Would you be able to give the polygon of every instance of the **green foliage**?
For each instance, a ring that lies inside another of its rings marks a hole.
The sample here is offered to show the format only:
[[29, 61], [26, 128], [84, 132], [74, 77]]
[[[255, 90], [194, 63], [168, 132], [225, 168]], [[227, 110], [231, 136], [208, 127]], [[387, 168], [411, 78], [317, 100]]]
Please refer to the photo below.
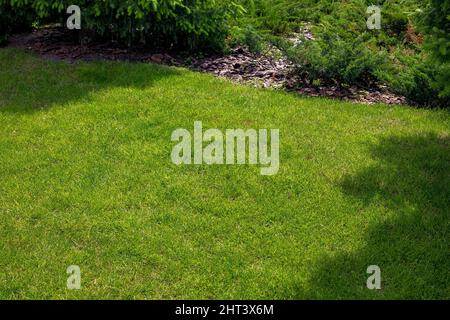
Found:
[[435, 63], [431, 63], [425, 52], [419, 55], [413, 54], [409, 54], [403, 50], [398, 49], [393, 53], [398, 63], [389, 65], [387, 68], [378, 74], [378, 78], [387, 83], [399, 93], [407, 97], [412, 101], [420, 105], [433, 106], [449, 106], [449, 100], [444, 97], [439, 97], [439, 90], [435, 85], [438, 76], [444, 72], [441, 65]]
[[320, 1], [322, 13], [317, 24], [312, 28], [316, 37], [316, 41], [305, 41], [300, 45], [294, 48], [289, 48], [284, 50], [292, 61], [297, 65], [299, 70], [311, 81], [318, 79], [322, 79], [328, 82], [333, 82], [343, 85], [353, 85], [368, 86], [380, 80], [379, 75], [389, 68], [393, 61], [389, 59], [388, 47], [399, 42], [399, 36], [404, 34], [407, 29], [408, 19], [406, 15], [402, 15], [400, 10], [393, 10], [392, 2], [386, 2], [385, 6], [392, 6], [385, 12], [395, 12], [397, 13], [383, 15], [383, 30], [368, 30], [366, 23], [368, 2], [361, 0], [356, 0], [343, 3], [334, 1], [325, 5], [324, 1]]
[[242, 27], [235, 26], [232, 30], [232, 37], [231, 46], [245, 46], [250, 50], [248, 51], [256, 53], [260, 53], [264, 50], [265, 44], [264, 38], [266, 38], [251, 25], [248, 25], [241, 28]]
[[220, 50], [224, 47], [225, 39], [229, 32], [229, 20], [241, 13], [243, 8], [231, 1], [221, 0], [110, 0], [101, 1], [79, 0], [12, 0], [10, 5], [35, 12], [39, 19], [47, 19], [59, 20], [63, 17], [67, 17], [65, 11], [68, 6], [72, 4], [80, 6], [82, 13], [82, 30], [92, 30], [98, 35], [131, 45], [138, 43], [149, 43], [169, 47], [176, 47], [190, 49]]
[[387, 56], [385, 52], [371, 49], [369, 41], [362, 36], [350, 42], [342, 38], [331, 31], [323, 33], [320, 41], [307, 41], [302, 45], [290, 49], [286, 51], [288, 56], [297, 66], [300, 71], [311, 81], [318, 79], [322, 79], [328, 82], [336, 82], [342, 85], [350, 85], [354, 84], [365, 85], [369, 84], [375, 81], [377, 72], [387, 63]]
[[[430, 0], [430, 6], [425, 8], [426, 0], [352, 0], [348, 1], [328, 0], [308, 0], [304, 1], [284, 0], [242, 0], [242, 5], [251, 13], [240, 23], [244, 25], [252, 24], [263, 35], [269, 29], [272, 34], [270, 41], [284, 52], [290, 60], [296, 64], [301, 75], [312, 83], [334, 83], [345, 86], [349, 85], [370, 86], [375, 82], [387, 84], [393, 91], [404, 95], [415, 103], [423, 105], [449, 105], [443, 97], [450, 95], [449, 38], [449, 1]], [[315, 37], [315, 41], [304, 41], [295, 48], [285, 40], [292, 31], [301, 32], [305, 22], [309, 23]], [[420, 11], [427, 9], [427, 30], [430, 35], [426, 45], [435, 53], [430, 59], [422, 50], [423, 36], [416, 31], [419, 24]], [[366, 12], [368, 6], [373, 4], [381, 6], [381, 30], [368, 30], [366, 23], [368, 16]]]
[[437, 59], [443, 62], [448, 62], [450, 59], [450, 0], [430, 0], [429, 6], [427, 7], [424, 22], [425, 28], [428, 38], [428, 46], [433, 52], [433, 56]]
[[269, 31], [275, 34], [284, 34], [296, 29], [302, 21], [316, 22], [318, 21], [323, 10], [321, 10], [329, 5], [329, 0], [327, 0], [328, 4], [325, 5], [325, 1], [313, 0], [304, 0], [300, 1], [290, 0], [240, 0], [241, 4], [246, 8], [249, 14], [240, 22], [245, 25], [252, 24], [258, 29], [262, 30]]
[[20, 1], [16, 0], [8, 1], [10, 0], [0, 0], [0, 45], [6, 42], [7, 38], [13, 31], [18, 32], [24, 31], [30, 28], [33, 21], [34, 17], [32, 10], [26, 10], [27, 1], [25, 0]]
[[436, 76], [435, 86], [440, 92], [440, 97], [450, 97], [450, 0], [430, 0], [429, 5], [426, 9], [424, 20], [424, 29], [427, 35], [425, 48], [431, 52], [430, 62], [433, 63], [439, 64], [440, 68], [440, 72]]

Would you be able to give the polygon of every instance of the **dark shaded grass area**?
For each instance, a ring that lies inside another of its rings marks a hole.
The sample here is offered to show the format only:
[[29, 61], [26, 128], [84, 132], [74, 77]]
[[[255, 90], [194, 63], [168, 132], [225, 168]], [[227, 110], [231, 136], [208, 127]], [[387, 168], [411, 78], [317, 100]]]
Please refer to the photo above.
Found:
[[[150, 87], [162, 79], [176, 76], [181, 74], [177, 69], [160, 67], [155, 65], [136, 63], [120, 63], [96, 61], [89, 64], [82, 62], [75, 62], [70, 66], [66, 62], [47, 60], [23, 59], [23, 54], [17, 50], [7, 50], [5, 60], [9, 62], [2, 65], [2, 72], [14, 74], [16, 79], [10, 79], [6, 83], [2, 83], [2, 93], [0, 111], [16, 113], [30, 113], [44, 110], [54, 105], [63, 105], [83, 99], [89, 99], [89, 94], [110, 88], [129, 88], [142, 89]], [[95, 68], [89, 67], [93, 64], [97, 66]]]
[[[366, 275], [361, 272], [370, 264], [378, 265], [382, 272], [382, 290], [376, 295], [380, 298], [386, 297], [385, 292], [396, 292], [393, 297], [401, 299], [416, 298], [419, 291], [421, 299], [432, 299], [436, 297], [431, 291], [443, 298], [450, 298], [450, 272], [449, 268], [450, 254], [450, 137], [431, 133], [404, 137], [386, 137], [378, 143], [370, 146], [372, 157], [377, 161], [377, 165], [368, 167], [355, 175], [347, 175], [343, 180], [341, 186], [344, 193], [363, 201], [366, 206], [375, 203], [400, 213], [396, 217], [385, 222], [370, 226], [365, 236], [365, 245], [355, 253], [338, 255], [334, 257], [320, 261], [310, 281], [311, 288], [305, 293], [301, 288], [293, 289], [292, 295], [300, 298], [311, 295], [321, 298], [332, 296], [339, 298], [353, 298], [356, 291], [362, 297], [369, 297], [366, 287]], [[341, 289], [340, 293], [336, 296], [336, 288]]]

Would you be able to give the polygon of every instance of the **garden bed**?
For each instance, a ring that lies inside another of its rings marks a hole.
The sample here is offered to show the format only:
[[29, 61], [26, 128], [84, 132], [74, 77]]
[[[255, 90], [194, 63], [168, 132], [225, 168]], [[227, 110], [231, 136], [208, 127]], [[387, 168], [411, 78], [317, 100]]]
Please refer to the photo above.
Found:
[[49, 59], [64, 60], [72, 63], [81, 60], [85, 61], [100, 60], [127, 61], [162, 64], [172, 66], [180, 66], [226, 78], [236, 82], [249, 84], [258, 87], [283, 89], [304, 95], [317, 97], [321, 96], [368, 104], [378, 103], [393, 104], [407, 104], [406, 98], [392, 93], [386, 86], [376, 86], [372, 88], [361, 88], [354, 86], [341, 87], [337, 85], [323, 86], [312, 86], [300, 78], [294, 70], [294, 66], [285, 59], [271, 53], [259, 54], [249, 52], [246, 48], [240, 47], [234, 49], [228, 54], [204, 56], [197, 56], [160, 49], [150, 49], [142, 47], [129, 48], [110, 42], [95, 42], [87, 44], [80, 44], [76, 39], [73, 32], [63, 28], [52, 27], [36, 30], [32, 33], [15, 35], [11, 37], [9, 47], [24, 48]]

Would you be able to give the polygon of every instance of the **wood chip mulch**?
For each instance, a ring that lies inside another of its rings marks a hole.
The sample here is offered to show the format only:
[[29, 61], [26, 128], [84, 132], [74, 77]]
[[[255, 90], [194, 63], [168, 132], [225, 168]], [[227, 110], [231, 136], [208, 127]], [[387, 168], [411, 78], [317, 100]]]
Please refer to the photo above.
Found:
[[150, 50], [143, 48], [132, 48], [122, 47], [112, 43], [99, 43], [81, 44], [74, 40], [73, 33], [63, 28], [56, 27], [36, 30], [31, 33], [12, 36], [10, 40], [9, 47], [23, 48], [49, 59], [63, 60], [73, 64], [77, 61], [108, 60], [127, 61], [162, 64], [172, 66], [180, 66], [226, 78], [236, 82], [249, 84], [259, 87], [279, 89], [294, 91], [306, 96], [327, 97], [367, 104], [381, 103], [392, 104], [407, 104], [406, 98], [392, 93], [384, 85], [368, 89], [363, 89], [355, 87], [343, 88], [339, 86], [310, 86], [298, 76], [293, 65], [283, 58], [273, 58], [274, 54], [254, 54], [243, 48], [236, 48], [228, 54], [204, 57], [196, 57], [160, 50]]

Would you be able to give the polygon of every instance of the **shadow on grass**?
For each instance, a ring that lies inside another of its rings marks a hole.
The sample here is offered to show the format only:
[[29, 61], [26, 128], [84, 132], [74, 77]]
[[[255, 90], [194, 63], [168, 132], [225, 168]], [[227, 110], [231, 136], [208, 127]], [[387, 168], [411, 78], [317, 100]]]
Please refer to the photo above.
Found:
[[[308, 293], [301, 288], [294, 288], [289, 295], [298, 298], [308, 297], [317, 298], [398, 298], [402, 299], [417, 298], [450, 298], [450, 136], [431, 134], [402, 137], [387, 137], [372, 147], [372, 155], [378, 164], [369, 167], [354, 176], [347, 176], [342, 182], [342, 190], [367, 206], [372, 206], [377, 213], [376, 221], [372, 221], [366, 234], [364, 247], [353, 253], [340, 255], [321, 260], [309, 283]], [[379, 265], [382, 273], [382, 289], [373, 291], [366, 289], [367, 276], [366, 271], [369, 265]]]
[[153, 85], [162, 79], [180, 75], [181, 71], [173, 68], [169, 68], [151, 64], [103, 61], [87, 62], [81, 62], [74, 64], [58, 61], [53, 61], [34, 56], [17, 49], [0, 49], [0, 66], [1, 70], [0, 79], [1, 84], [0, 91], [0, 112], [25, 113], [30, 113], [42, 110], [57, 105], [61, 105], [88, 98], [91, 93], [111, 88], [145, 88]]

